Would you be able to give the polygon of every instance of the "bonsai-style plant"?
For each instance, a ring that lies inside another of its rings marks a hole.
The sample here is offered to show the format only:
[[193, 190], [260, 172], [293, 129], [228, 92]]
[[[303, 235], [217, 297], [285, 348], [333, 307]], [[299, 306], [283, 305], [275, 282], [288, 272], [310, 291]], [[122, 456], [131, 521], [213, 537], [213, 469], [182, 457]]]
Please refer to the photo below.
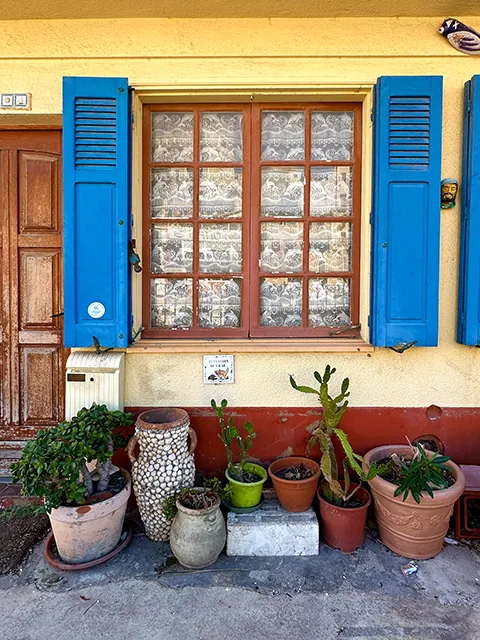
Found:
[[[101, 493], [107, 490], [113, 473], [119, 471], [111, 462], [114, 449], [124, 442], [123, 436], [113, 432], [118, 428], [132, 425], [134, 421], [131, 414], [126, 414], [120, 411], [109, 411], [106, 405], [98, 405], [94, 403], [89, 409], [84, 408], [69, 421], [61, 422], [58, 426], [39, 432], [36, 439], [27, 443], [19, 460], [10, 467], [15, 482], [22, 482], [22, 495], [43, 497], [47, 513], [60, 506], [85, 504], [95, 493]], [[92, 469], [92, 461], [97, 462]]]
[[394, 493], [395, 497], [401, 495], [404, 502], [410, 495], [419, 505], [424, 491], [434, 499], [434, 491], [446, 488], [454, 484], [455, 479], [451, 470], [445, 463], [449, 461], [451, 457], [435, 453], [429, 457], [421, 443], [417, 443], [416, 447], [410, 445], [412, 454], [405, 456], [392, 453], [390, 457], [384, 460], [380, 473], [381, 477], [398, 486]]
[[[307, 446], [307, 456], [318, 442], [322, 454], [320, 466], [323, 477], [318, 494], [320, 505], [320, 516], [323, 538], [328, 545], [350, 553], [359, 547], [363, 542], [367, 511], [370, 501], [369, 493], [361, 486], [362, 482], [372, 478], [379, 472], [376, 464], [371, 465], [367, 472], [363, 471], [360, 465], [363, 461], [362, 457], [354, 452], [348, 440], [347, 434], [338, 426], [348, 406], [349, 388], [349, 379], [345, 378], [337, 395], [331, 395], [329, 389], [330, 380], [336, 369], [327, 365], [323, 375], [315, 371], [314, 376], [319, 384], [319, 389], [298, 385], [290, 374], [290, 382], [293, 388], [304, 393], [317, 395], [323, 409], [321, 418], [307, 427], [310, 436]], [[339, 478], [338, 465], [333, 442], [335, 436], [343, 450], [343, 482]], [[358, 483], [351, 482], [351, 470], [358, 475]]]
[[[232, 417], [225, 418], [224, 412], [228, 405], [227, 399], [223, 399], [219, 406], [213, 398], [210, 403], [217, 415], [220, 427], [220, 432], [218, 436], [225, 446], [227, 457], [227, 465], [226, 476], [231, 488], [231, 506], [239, 508], [252, 508], [260, 503], [263, 484], [268, 476], [265, 469], [259, 465], [247, 462], [247, 453], [251, 447], [256, 434], [253, 429], [252, 423], [248, 421], [243, 424], [247, 435], [242, 437], [238, 429], [234, 425]], [[236, 441], [240, 451], [240, 458], [238, 462], [233, 462], [233, 445]]]
[[[318, 442], [322, 455], [320, 466], [324, 479], [321, 485], [322, 496], [329, 502], [338, 506], [347, 506], [361, 486], [361, 482], [370, 480], [379, 472], [376, 464], [371, 465], [368, 473], [364, 473], [360, 465], [363, 461], [362, 457], [354, 452], [348, 440], [347, 435], [338, 425], [348, 406], [349, 388], [349, 379], [345, 378], [342, 383], [340, 393], [332, 398], [329, 392], [329, 383], [336, 370], [327, 364], [323, 376], [315, 370], [314, 377], [319, 383], [319, 389], [298, 385], [290, 374], [290, 382], [293, 388], [304, 393], [309, 393], [317, 395], [323, 408], [322, 417], [307, 427], [310, 436], [307, 446], [307, 456]], [[343, 460], [343, 484], [339, 480], [338, 465], [333, 442], [334, 435], [338, 440], [343, 448], [345, 456]], [[350, 475], [350, 469], [356, 473], [360, 482], [352, 486]]]
[[[116, 430], [133, 424], [132, 416], [121, 411], [111, 411], [104, 405], [93, 404], [89, 409], [84, 408], [69, 421], [61, 422], [57, 427], [40, 431], [35, 439], [27, 443], [19, 460], [10, 467], [15, 482], [22, 482], [22, 495], [43, 497], [45, 509], [49, 515], [58, 551], [63, 561], [78, 564], [97, 559], [110, 552], [117, 544], [120, 538], [127, 501], [130, 494], [130, 475], [124, 470], [120, 470], [111, 463], [114, 449], [125, 439]], [[108, 528], [104, 523], [105, 513], [112, 511]], [[80, 529], [85, 539], [85, 544], [79, 544], [77, 539]], [[96, 518], [96, 512], [103, 520], [101, 525]], [[89, 515], [81, 520], [82, 510]], [[101, 506], [110, 499], [109, 507]]]

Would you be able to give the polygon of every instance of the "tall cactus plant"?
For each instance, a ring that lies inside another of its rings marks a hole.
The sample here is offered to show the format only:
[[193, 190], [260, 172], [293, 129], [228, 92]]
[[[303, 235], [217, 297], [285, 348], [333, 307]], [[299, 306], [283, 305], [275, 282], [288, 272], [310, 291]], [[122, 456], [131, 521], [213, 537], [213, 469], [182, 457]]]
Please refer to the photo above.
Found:
[[[323, 408], [322, 417], [307, 427], [310, 436], [307, 446], [307, 456], [315, 444], [319, 444], [322, 454], [320, 465], [324, 480], [321, 486], [322, 494], [325, 499], [333, 504], [344, 505], [352, 498], [362, 482], [370, 480], [378, 473], [379, 469], [377, 465], [371, 464], [367, 475], [363, 472], [361, 465], [363, 458], [354, 452], [348, 440], [347, 435], [338, 425], [348, 406], [349, 388], [349, 379], [345, 378], [342, 383], [340, 393], [333, 398], [329, 392], [329, 383], [336, 369], [327, 364], [323, 376], [316, 370], [314, 376], [319, 385], [318, 389], [306, 386], [298, 385], [292, 375], [290, 375], [290, 382], [293, 388], [304, 393], [316, 394]], [[338, 464], [332, 439], [333, 435], [338, 439], [343, 449], [345, 456], [343, 460], [343, 484], [339, 482]], [[356, 473], [361, 482], [351, 491], [350, 469]]]

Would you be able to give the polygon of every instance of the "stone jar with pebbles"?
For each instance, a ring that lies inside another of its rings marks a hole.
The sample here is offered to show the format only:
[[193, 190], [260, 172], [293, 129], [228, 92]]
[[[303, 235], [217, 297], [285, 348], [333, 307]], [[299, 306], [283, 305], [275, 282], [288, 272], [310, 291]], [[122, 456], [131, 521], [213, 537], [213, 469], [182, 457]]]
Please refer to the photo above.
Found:
[[[191, 427], [188, 413], [182, 409], [168, 408], [162, 408], [142, 412], [136, 422], [135, 434], [128, 443], [127, 452], [132, 465], [132, 474], [133, 486], [141, 518], [144, 524], [147, 536], [154, 541], [168, 541], [172, 522], [162, 514], [164, 499], [175, 494], [183, 487], [193, 487], [195, 475], [194, 452], [197, 441], [196, 433]], [[135, 458], [135, 449], [138, 442], [140, 454]]]

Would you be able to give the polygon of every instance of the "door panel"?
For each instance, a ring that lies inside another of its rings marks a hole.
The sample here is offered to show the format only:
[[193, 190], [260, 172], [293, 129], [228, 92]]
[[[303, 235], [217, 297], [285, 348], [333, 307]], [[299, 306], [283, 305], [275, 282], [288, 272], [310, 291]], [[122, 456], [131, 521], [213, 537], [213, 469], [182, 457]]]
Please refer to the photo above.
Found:
[[0, 279], [1, 307], [0, 382], [1, 388], [0, 429], [0, 477], [7, 467], [11, 448], [12, 459], [18, 455], [18, 446], [27, 439], [34, 436], [38, 429], [55, 425], [62, 419], [64, 410], [64, 378], [65, 352], [62, 346], [63, 319], [59, 315], [63, 310], [62, 274], [61, 183], [61, 133], [57, 131], [25, 131], [0, 131], [0, 234], [1, 242]]

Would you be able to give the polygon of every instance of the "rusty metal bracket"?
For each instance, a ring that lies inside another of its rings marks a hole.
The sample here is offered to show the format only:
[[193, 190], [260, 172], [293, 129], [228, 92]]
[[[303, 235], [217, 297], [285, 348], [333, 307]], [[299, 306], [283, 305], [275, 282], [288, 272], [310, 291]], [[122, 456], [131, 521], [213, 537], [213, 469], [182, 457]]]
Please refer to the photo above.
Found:
[[397, 353], [402, 353], [417, 344], [418, 340], [413, 340], [415, 341], [407, 342], [400, 342], [396, 345], [388, 348], [390, 349]]
[[[329, 333], [329, 337], [334, 337], [342, 334], [352, 330], [357, 330], [361, 329], [361, 325], [359, 323], [358, 325], [354, 325], [349, 327], [346, 327], [336, 331], [333, 331]], [[346, 336], [346, 338], [355, 338], [358, 336]]]

